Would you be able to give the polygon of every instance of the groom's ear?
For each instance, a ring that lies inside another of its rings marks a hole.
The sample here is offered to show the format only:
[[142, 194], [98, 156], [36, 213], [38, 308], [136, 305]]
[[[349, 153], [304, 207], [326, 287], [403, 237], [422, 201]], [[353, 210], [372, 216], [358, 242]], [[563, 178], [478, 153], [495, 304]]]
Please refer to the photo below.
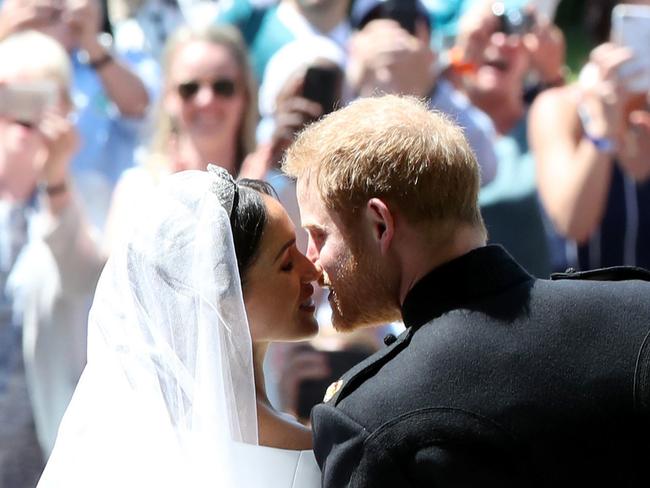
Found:
[[365, 214], [366, 220], [370, 227], [371, 234], [373, 241], [377, 243], [381, 254], [386, 254], [393, 240], [395, 228], [394, 223], [394, 218], [393, 214], [386, 203], [379, 198], [372, 198], [366, 203]]

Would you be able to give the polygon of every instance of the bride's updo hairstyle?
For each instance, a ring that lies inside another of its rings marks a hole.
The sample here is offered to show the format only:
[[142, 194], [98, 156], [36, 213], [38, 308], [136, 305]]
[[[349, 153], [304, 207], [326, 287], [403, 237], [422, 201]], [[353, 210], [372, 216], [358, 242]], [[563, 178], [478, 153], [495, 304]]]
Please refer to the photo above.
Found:
[[240, 279], [243, 290], [247, 284], [246, 273], [257, 257], [261, 240], [267, 221], [267, 211], [262, 195], [270, 196], [277, 199], [277, 194], [271, 185], [263, 181], [251, 179], [242, 179], [237, 181], [238, 193], [231, 215], [231, 226]]

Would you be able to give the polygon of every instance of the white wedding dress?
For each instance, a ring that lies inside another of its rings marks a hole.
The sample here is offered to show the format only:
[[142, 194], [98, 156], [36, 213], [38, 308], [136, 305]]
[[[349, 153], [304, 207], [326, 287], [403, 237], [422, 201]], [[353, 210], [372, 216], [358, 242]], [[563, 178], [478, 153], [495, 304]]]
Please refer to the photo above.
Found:
[[315, 488], [320, 486], [320, 474], [312, 451], [290, 451], [259, 446], [251, 341], [242, 294], [229, 219], [239, 188], [224, 170], [211, 167], [208, 172], [190, 170], [164, 178], [155, 194], [142, 200], [144, 208], [133, 231], [112, 253], [100, 278], [89, 317], [88, 362], [62, 422], [52, 455], [39, 483], [39, 488], [133, 487], [172, 488]]
[[317, 488], [321, 486], [321, 473], [314, 456], [313, 451], [296, 451], [280, 449], [237, 443], [235, 447], [235, 453], [237, 476], [243, 488], [263, 487], [268, 488]]

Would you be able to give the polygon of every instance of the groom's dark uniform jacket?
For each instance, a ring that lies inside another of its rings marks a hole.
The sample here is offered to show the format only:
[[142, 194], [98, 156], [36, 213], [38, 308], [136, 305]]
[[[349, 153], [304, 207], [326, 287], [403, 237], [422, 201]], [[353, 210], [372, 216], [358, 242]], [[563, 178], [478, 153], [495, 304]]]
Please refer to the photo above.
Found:
[[559, 487], [604, 486], [611, 487], [650, 486], [650, 287], [650, 274], [640, 269], [621, 268], [585, 273], [571, 273], [554, 280], [538, 280], [529, 275], [499, 246], [479, 248], [432, 271], [416, 284], [403, 303], [403, 318], [407, 329], [395, 342], [348, 372], [329, 401], [314, 408], [312, 415], [316, 457], [322, 469], [324, 487]]

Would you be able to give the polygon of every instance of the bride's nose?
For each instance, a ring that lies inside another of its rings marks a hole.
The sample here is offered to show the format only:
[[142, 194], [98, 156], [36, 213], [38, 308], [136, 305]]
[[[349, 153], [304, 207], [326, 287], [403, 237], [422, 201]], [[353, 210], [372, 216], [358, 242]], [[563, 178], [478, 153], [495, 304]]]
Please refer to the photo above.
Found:
[[303, 268], [302, 277], [302, 282], [310, 282], [318, 280], [322, 274], [322, 269], [319, 265], [314, 263], [305, 256], [301, 254], [301, 263]]

